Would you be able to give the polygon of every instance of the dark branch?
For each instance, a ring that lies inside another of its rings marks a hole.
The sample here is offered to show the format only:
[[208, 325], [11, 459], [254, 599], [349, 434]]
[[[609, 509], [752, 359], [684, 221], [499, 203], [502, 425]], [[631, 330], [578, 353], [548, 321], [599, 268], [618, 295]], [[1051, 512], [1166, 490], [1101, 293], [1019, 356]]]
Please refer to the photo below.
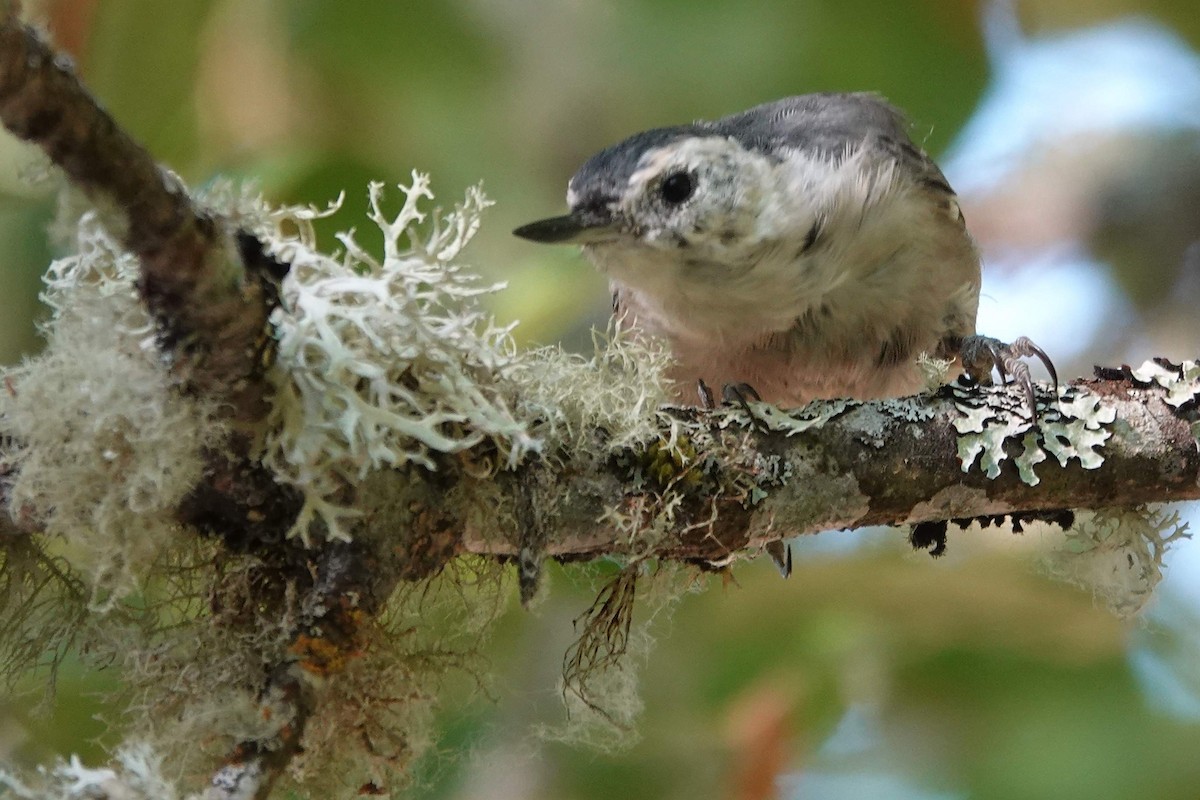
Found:
[[78, 80], [69, 59], [53, 51], [33, 28], [18, 21], [13, 2], [0, 23], [0, 120], [16, 136], [38, 144], [76, 187], [112, 202], [126, 216], [125, 244], [141, 261], [140, 293], [160, 328], [162, 348], [173, 360], [177, 374], [189, 389], [231, 401], [234, 418], [247, 424], [260, 420], [266, 409], [260, 359], [269, 303], [269, 279], [258, 272], [247, 276], [239, 262], [228, 230], [194, 205], [184, 186], [175, 176], [161, 168], [149, 153], [116, 124]]
[[279, 561], [262, 565], [264, 596], [249, 599], [247, 610], [268, 616], [278, 614], [283, 602], [271, 592], [286, 582], [304, 589], [298, 615], [290, 636], [289, 657], [271, 667], [261, 691], [263, 697], [274, 697], [291, 715], [272, 739], [241, 742], [212, 777], [208, 798], [251, 798], [265, 800], [293, 757], [301, 752], [304, 729], [317, 704], [311, 676], [329, 679], [362, 650], [361, 627], [364, 621], [379, 612], [399, 579], [396, 573], [381, 569], [371, 548], [357, 544], [331, 543], [311, 554], [311, 561]]
[[[235, 551], [271, 551], [278, 572], [270, 586], [308, 575], [299, 547], [278, 541], [298, 507], [293, 496], [279, 489], [264, 468], [248, 459], [252, 430], [268, 412], [265, 366], [269, 345], [268, 317], [277, 299], [275, 285], [287, 268], [262, 253], [258, 241], [196, 207], [183, 184], [115, 123], [77, 79], [69, 59], [54, 52], [34, 29], [18, 21], [18, 2], [9, 2], [0, 21], [0, 121], [18, 137], [38, 144], [75, 187], [111, 203], [125, 215], [124, 245], [140, 259], [139, 295], [158, 326], [160, 348], [170, 359], [181, 389], [218, 400], [241, 429], [221, 452], [210, 453], [207, 479], [179, 512], [185, 521], [225, 539]], [[298, 657], [269, 667], [263, 692], [278, 691], [292, 707], [292, 719], [271, 742], [244, 742], [213, 779], [214, 792], [242, 797], [237, 791], [250, 786], [254, 797], [265, 797], [296, 751], [312, 706], [296, 671], [304, 662]], [[334, 632], [337, 623], [352, 628], [358, 617], [343, 615], [324, 581], [310, 586], [305, 606], [314, 610], [302, 619], [294, 637]], [[326, 572], [337, 572], [339, 550], [329, 549], [317, 556]], [[4, 473], [8, 466], [0, 463], [0, 499], [7, 501]], [[360, 570], [351, 570], [356, 590], [366, 578]], [[21, 527], [5, 515], [0, 530]], [[332, 584], [339, 587], [349, 579], [343, 576]]]

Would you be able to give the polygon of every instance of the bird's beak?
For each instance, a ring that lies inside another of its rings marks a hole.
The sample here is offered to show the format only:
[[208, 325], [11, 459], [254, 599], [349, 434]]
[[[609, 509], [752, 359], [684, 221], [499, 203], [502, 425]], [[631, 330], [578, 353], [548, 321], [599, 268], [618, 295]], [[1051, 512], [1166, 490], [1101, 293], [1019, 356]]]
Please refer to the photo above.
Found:
[[513, 231], [514, 235], [539, 243], [558, 244], [588, 244], [613, 238], [616, 231], [616, 223], [611, 214], [591, 209], [578, 209], [567, 215], [540, 220], [521, 226]]

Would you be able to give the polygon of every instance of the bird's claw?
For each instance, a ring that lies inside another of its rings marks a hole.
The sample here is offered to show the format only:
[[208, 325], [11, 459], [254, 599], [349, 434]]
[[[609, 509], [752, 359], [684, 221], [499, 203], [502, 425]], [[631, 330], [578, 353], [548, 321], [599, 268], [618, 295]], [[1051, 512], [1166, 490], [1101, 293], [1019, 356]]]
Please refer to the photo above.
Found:
[[[750, 414], [749, 401], [761, 402], [762, 398], [756, 389], [749, 383], [725, 383], [722, 388], [722, 403], [728, 405], [737, 404]], [[708, 410], [713, 410], [716, 406], [712, 390], [703, 379], [697, 379], [697, 391], [702, 407]]]
[[1037, 419], [1036, 400], [1033, 381], [1028, 364], [1022, 358], [1036, 357], [1046, 368], [1053, 382], [1054, 396], [1058, 396], [1059, 383], [1055, 367], [1043, 349], [1026, 337], [1020, 337], [1007, 344], [991, 337], [974, 335], [964, 339], [960, 349], [960, 357], [965, 371], [977, 382], [985, 385], [991, 383], [991, 373], [993, 368], [998, 372], [1002, 385], [1011, 382], [1020, 387], [1025, 395], [1032, 418]]
[[[761, 428], [765, 427], [748, 404], [752, 401], [757, 402], [762, 402], [761, 394], [747, 382], [723, 384], [721, 393], [722, 405], [738, 405], [747, 414], [754, 425]], [[697, 379], [697, 390], [702, 408], [710, 411], [716, 408], [713, 391], [703, 379]]]
[[768, 426], [758, 417], [750, 406], [750, 401], [762, 402], [762, 398], [756, 389], [748, 383], [725, 384], [722, 388], [722, 398], [725, 405], [738, 405], [746, 414], [750, 420], [753, 427], [764, 433], [769, 430]]
[[779, 570], [781, 574], [785, 579], [789, 577], [792, 571], [792, 553], [789, 545], [784, 540], [780, 539], [766, 543], [764, 547], [765, 551]]
[[733, 384], [725, 384], [722, 389], [722, 395], [723, 401], [727, 404], [737, 404], [743, 407], [749, 413], [748, 401], [752, 400], [760, 403], [762, 399], [756, 388], [745, 382]]

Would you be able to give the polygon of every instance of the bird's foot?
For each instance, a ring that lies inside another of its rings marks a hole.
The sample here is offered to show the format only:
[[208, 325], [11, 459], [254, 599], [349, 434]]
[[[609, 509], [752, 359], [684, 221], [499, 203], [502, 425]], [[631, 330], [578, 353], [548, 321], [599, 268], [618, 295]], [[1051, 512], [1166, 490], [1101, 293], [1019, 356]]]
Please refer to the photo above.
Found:
[[1046, 368], [1054, 384], [1054, 396], [1058, 397], [1058, 378], [1054, 365], [1044, 350], [1027, 338], [1022, 336], [1007, 344], [995, 338], [980, 335], [973, 335], [964, 338], [959, 349], [959, 355], [964, 369], [969, 376], [980, 384], [988, 385], [992, 384], [991, 375], [994, 368], [999, 374], [1001, 384], [1008, 383], [1011, 375], [1011, 382], [1021, 388], [1026, 397], [1032, 418], [1037, 420], [1036, 401], [1033, 381], [1028, 364], [1022, 359], [1036, 356]]
[[[738, 404], [750, 414], [749, 404], [750, 400], [761, 402], [761, 397], [755, 388], [747, 383], [723, 384], [722, 391], [722, 402], [727, 405]], [[703, 379], [697, 379], [697, 391], [701, 402], [701, 406], [707, 410], [713, 410], [716, 406], [712, 390]]]
[[[767, 426], [754, 412], [750, 405], [751, 401], [762, 402], [762, 398], [756, 389], [748, 383], [728, 383], [723, 385], [721, 395], [723, 405], [735, 405], [740, 406], [750, 419], [753, 425], [761, 430], [768, 430]], [[703, 379], [698, 379], [697, 388], [702, 407], [708, 410], [712, 410], [716, 407], [712, 390]]]
[[754, 416], [749, 406], [749, 401], [761, 402], [762, 398], [756, 389], [749, 383], [725, 384], [722, 388], [722, 397], [725, 404], [736, 404], [742, 407], [749, 415]]

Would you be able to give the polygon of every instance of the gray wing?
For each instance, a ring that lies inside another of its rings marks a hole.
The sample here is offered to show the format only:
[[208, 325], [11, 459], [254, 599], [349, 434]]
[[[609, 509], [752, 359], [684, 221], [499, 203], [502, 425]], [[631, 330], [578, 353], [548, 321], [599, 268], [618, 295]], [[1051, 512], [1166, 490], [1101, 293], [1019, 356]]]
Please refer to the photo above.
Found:
[[868, 93], [822, 93], [789, 97], [711, 122], [703, 124], [715, 134], [736, 138], [744, 147], [776, 157], [781, 149], [792, 148], [835, 159], [860, 146], [878, 147], [884, 155], [902, 163], [913, 172], [917, 181], [938, 192], [954, 195], [941, 171], [922, 149], [913, 143], [908, 133], [909, 125], [902, 112], [877, 95]]

